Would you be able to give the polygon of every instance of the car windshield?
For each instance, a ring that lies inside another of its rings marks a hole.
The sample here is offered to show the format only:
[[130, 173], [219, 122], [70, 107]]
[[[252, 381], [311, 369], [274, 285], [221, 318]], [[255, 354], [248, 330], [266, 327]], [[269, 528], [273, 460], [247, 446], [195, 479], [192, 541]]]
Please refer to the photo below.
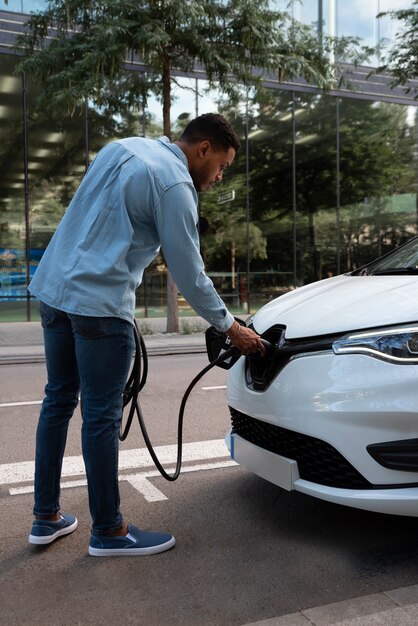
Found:
[[418, 274], [418, 237], [415, 238], [384, 256], [353, 272], [352, 275], [375, 275]]

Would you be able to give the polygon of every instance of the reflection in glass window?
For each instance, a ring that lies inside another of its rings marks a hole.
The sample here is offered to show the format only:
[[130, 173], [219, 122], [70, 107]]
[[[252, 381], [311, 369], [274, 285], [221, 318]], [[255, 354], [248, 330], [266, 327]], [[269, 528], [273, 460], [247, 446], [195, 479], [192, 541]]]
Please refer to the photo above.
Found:
[[319, 7], [318, 0], [303, 0], [300, 2], [297, 1], [293, 3], [292, 10], [293, 17], [297, 20], [303, 23], [310, 25], [318, 26], [319, 12]]
[[[387, 16], [377, 19], [378, 13], [409, 8], [413, 7], [413, 0], [285, 0], [271, 0], [273, 7], [279, 10], [287, 11], [297, 20], [306, 24], [312, 25], [320, 30], [322, 25], [323, 32], [331, 35], [357, 37], [361, 38], [363, 45], [376, 46], [383, 38], [389, 47], [393, 44], [396, 35], [399, 30], [399, 22]], [[371, 61], [376, 62], [376, 57]]]
[[[247, 126], [245, 101], [234, 107], [205, 81], [196, 79], [180, 77], [173, 90], [172, 133], [175, 140], [189, 120], [197, 114], [219, 110], [229, 119], [241, 138], [242, 149], [220, 185], [200, 197], [201, 237], [201, 249], [209, 274], [233, 313], [245, 313], [293, 286], [359, 267], [417, 233], [417, 107], [330, 96], [266, 90], [249, 103]], [[84, 109], [64, 118], [45, 112], [35, 112], [36, 85], [29, 83], [29, 140], [30, 272], [34, 269], [84, 173], [86, 165], [103, 145], [117, 138], [136, 135], [156, 138], [162, 134], [162, 104], [154, 97], [135, 103], [125, 115], [110, 116], [88, 103], [88, 139], [86, 143]], [[24, 297], [26, 272], [24, 175], [21, 78], [13, 75], [14, 57], [0, 54], [0, 158], [3, 166], [0, 184], [0, 320], [25, 318], [25, 300], [17, 301], [16, 296]], [[322, 10], [325, 32], [332, 32], [333, 14], [340, 34], [357, 35], [372, 44], [385, 37], [392, 40], [399, 25], [388, 18], [376, 19], [377, 12], [411, 6], [413, 0], [353, 0], [347, 3], [342, 0], [303, 0], [289, 4], [295, 17], [306, 23], [315, 23]], [[166, 277], [163, 257], [159, 257], [147, 273], [138, 294], [137, 315], [165, 315]], [[10, 11], [31, 3], [9, 0]], [[287, 9], [288, 0], [276, 0], [276, 8]], [[191, 313], [185, 302], [181, 301], [181, 314]], [[340, 148], [337, 158], [337, 136]], [[337, 135], [337, 116], [340, 121]]]
[[[348, 2], [345, 0], [326, 0], [331, 4], [336, 2], [336, 32], [337, 36], [355, 36], [361, 38], [361, 43], [373, 47], [384, 40], [386, 46], [390, 48], [394, 41], [400, 25], [398, 21], [394, 20], [389, 16], [377, 17], [381, 12], [392, 11], [412, 7], [414, 0], [371, 0], [367, 3], [362, 0], [351, 0]], [[376, 56], [370, 60], [372, 64], [376, 64], [378, 60]]]
[[296, 273], [299, 283], [303, 284], [331, 276], [336, 272], [337, 260], [337, 242], [339, 235], [337, 228], [336, 209], [336, 98], [327, 96], [298, 94], [295, 103], [295, 116], [296, 134], [295, 138], [296, 196], [297, 217], [296, 230], [297, 252], [297, 264]]
[[245, 132], [245, 106], [232, 107], [227, 101], [223, 100], [221, 94], [212, 92], [210, 96], [217, 106], [211, 106], [210, 110], [214, 112], [218, 109], [230, 122], [239, 136], [242, 146], [232, 166], [226, 171], [222, 181], [210, 191], [200, 194], [200, 218], [205, 230], [201, 235], [201, 250], [208, 273], [227, 304], [235, 313], [247, 312], [247, 287], [246, 282], [247, 260], [247, 196], [246, 173]]
[[[210, 91], [208, 87], [208, 81], [199, 79], [197, 83], [195, 78], [178, 77], [173, 85], [172, 90], [171, 118], [173, 122], [185, 113], [194, 117], [201, 114], [209, 112], [216, 112], [218, 108], [217, 99], [220, 97], [217, 91]], [[160, 100], [151, 95], [148, 99], [147, 108], [149, 112], [154, 118], [155, 122], [162, 126], [162, 105]]]
[[275, 10], [292, 13], [292, 10], [293, 0], [271, 0], [271, 5]]
[[376, 17], [379, 11], [377, 0], [369, 0], [367, 3], [362, 0], [350, 0], [350, 3], [345, 0], [336, 0], [336, 32], [337, 36], [353, 36], [360, 37], [363, 44], [367, 45], [374, 46], [376, 42]]
[[341, 249], [343, 270], [348, 271], [363, 265], [405, 241], [417, 232], [416, 197], [417, 164], [416, 159], [416, 120], [406, 107], [384, 103], [342, 99], [340, 105], [340, 185], [341, 207]]
[[29, 139], [28, 160], [28, 168], [30, 199], [30, 238], [31, 276], [34, 272], [70, 201], [86, 170], [86, 159], [83, 109], [76, 111], [72, 117], [49, 111], [36, 110], [35, 102], [39, 91], [38, 83], [28, 80], [28, 135]]
[[45, 10], [47, 6], [47, 0], [8, 0], [7, 4], [2, 1], [0, 5], [0, 9], [5, 9], [3, 10], [19, 13], [23, 13], [28, 14], [33, 12]]
[[[256, 101], [248, 103], [248, 129], [245, 122], [246, 114], [245, 102], [235, 109], [225, 103], [219, 109], [229, 120], [239, 135], [243, 146], [230, 169], [219, 186], [211, 192], [201, 195], [201, 214], [207, 221], [209, 226], [208, 233], [202, 237], [202, 249], [209, 274], [228, 305], [236, 313], [245, 313], [288, 289], [293, 279], [293, 248], [292, 244], [293, 222], [292, 208], [291, 121], [291, 94], [282, 91], [266, 90], [257, 95]], [[249, 163], [249, 181], [247, 186], [246, 169], [247, 155]], [[246, 151], [245, 137], [248, 132], [248, 155]]]
[[251, 221], [256, 229], [252, 236], [254, 240], [251, 256], [251, 269], [253, 300], [257, 304], [279, 295], [288, 289], [293, 283], [293, 254], [294, 250], [293, 233], [294, 229], [292, 169], [292, 93], [267, 90], [258, 94], [249, 139], [250, 171], [250, 195]]
[[[382, 41], [386, 49], [390, 49], [393, 45], [395, 41], [395, 38], [401, 28], [401, 24], [399, 21], [392, 18], [388, 15], [379, 18], [378, 23], [378, 41]], [[379, 12], [388, 12], [398, 10], [411, 8], [413, 3], [412, 0], [378, 0], [379, 8]]]
[[0, 55], [0, 161], [2, 174], [0, 178], [0, 320], [16, 320], [25, 318], [26, 277], [25, 218], [23, 156], [23, 139], [21, 97], [21, 78], [13, 75], [15, 63], [15, 58], [7, 55]]

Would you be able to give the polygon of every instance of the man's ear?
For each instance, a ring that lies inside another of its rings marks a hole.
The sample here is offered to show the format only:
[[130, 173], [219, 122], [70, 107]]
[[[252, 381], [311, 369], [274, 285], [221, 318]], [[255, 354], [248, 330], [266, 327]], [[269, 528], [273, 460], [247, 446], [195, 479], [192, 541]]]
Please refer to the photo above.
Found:
[[209, 151], [210, 151], [211, 147], [210, 141], [206, 140], [200, 142], [198, 152], [200, 157], [205, 157]]

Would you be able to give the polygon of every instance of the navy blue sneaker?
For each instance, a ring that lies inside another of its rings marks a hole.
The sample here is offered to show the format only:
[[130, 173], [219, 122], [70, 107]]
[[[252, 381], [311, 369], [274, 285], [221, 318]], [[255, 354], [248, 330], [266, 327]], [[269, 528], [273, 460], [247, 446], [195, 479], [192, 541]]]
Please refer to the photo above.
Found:
[[42, 545], [49, 544], [59, 537], [65, 535], [72, 533], [77, 528], [78, 522], [75, 516], [69, 515], [62, 515], [61, 514], [61, 519], [57, 521], [41, 520], [35, 520], [33, 523], [31, 533], [29, 536], [29, 544]]
[[88, 550], [89, 554], [93, 556], [114, 556], [137, 555], [149, 555], [162, 552], [174, 547], [176, 542], [174, 537], [170, 534], [145, 531], [131, 524], [128, 527], [128, 534], [125, 536], [112, 536], [96, 535], [92, 534]]

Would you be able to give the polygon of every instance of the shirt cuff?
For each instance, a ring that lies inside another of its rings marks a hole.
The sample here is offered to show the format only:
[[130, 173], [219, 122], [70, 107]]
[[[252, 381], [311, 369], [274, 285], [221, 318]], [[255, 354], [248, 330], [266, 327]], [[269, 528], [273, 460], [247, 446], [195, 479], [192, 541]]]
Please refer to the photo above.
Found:
[[225, 332], [230, 328], [234, 321], [234, 318], [232, 314], [228, 311], [227, 311], [225, 317], [218, 323], [214, 323], [215, 328], [221, 332]]

